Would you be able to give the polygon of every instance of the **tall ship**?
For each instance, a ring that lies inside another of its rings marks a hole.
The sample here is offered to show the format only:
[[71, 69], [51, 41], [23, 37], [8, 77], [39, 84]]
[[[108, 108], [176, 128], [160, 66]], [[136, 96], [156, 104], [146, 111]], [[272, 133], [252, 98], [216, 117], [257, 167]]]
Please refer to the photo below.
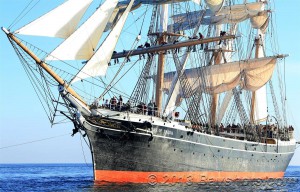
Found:
[[[84, 0], [68, 0], [16, 30], [2, 28], [20, 60], [39, 98], [52, 125], [60, 123], [72, 122], [73, 134], [79, 134], [86, 139], [92, 155], [95, 181], [119, 183], [151, 183], [219, 182], [246, 179], [259, 179], [282, 178], [295, 150], [296, 144], [293, 134], [294, 128], [287, 121], [284, 76], [283, 66], [286, 55], [278, 51], [277, 39], [273, 22], [274, 8], [271, 2], [263, 0], [254, 1], [240, 0], [107, 0], [100, 1]], [[18, 17], [19, 19], [35, 10], [35, 4], [29, 4]], [[25, 35], [52, 37], [29, 43], [27, 39], [34, 40]]]

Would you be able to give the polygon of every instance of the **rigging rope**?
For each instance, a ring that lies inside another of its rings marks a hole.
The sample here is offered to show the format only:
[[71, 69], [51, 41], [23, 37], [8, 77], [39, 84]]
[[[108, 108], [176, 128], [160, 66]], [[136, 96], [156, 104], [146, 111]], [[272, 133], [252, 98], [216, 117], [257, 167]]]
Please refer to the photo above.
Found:
[[8, 28], [9, 29], [10, 29], [16, 25], [20, 20], [26, 16], [29, 12], [30, 11], [38, 4], [40, 0], [39, 0], [24, 14], [21, 18], [21, 16], [30, 5], [34, 0], [31, 0], [30, 2], [21, 12], [12, 23]]
[[71, 133], [67, 133], [69, 134], [64, 134], [56, 136], [46, 138], [42, 139], [35, 140], [22, 143], [12, 145], [1, 147], [0, 146], [0, 150], [3, 149], [15, 147], [24, 145], [33, 143], [47, 140], [54, 139], [60, 137], [66, 136], [67, 135], [71, 135]]
[[[86, 159], [85, 154], [83, 149], [83, 145], [82, 145], [82, 137], [83, 137], [82, 133], [80, 132], [80, 136], [79, 137], [80, 137], [81, 149], [82, 149], [83, 157], [84, 157], [84, 160], [87, 167], [91, 167], [88, 164]], [[90, 146], [87, 145], [91, 151]], [[85, 140], [85, 139], [83, 138]], [[86, 142], [86, 141], [85, 141]], [[86, 144], [87, 144], [87, 143]]]

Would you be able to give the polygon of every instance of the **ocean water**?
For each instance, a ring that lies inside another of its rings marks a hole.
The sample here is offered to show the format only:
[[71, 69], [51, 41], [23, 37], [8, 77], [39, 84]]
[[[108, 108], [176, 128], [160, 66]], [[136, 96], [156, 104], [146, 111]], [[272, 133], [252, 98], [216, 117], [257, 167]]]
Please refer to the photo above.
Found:
[[159, 184], [154, 185], [146, 184], [139, 185], [135, 184], [125, 184], [121, 185], [117, 184], [98, 184], [93, 182], [93, 172], [91, 164], [0, 164], [0, 191], [11, 191], [24, 192], [28, 191], [32, 192], [39, 191], [115, 191], [139, 191], [144, 192], [151, 191], [159, 191], [163, 192], [174, 191], [193, 191], [197, 192], [206, 191], [284, 191], [300, 192], [300, 167], [296, 166], [292, 166], [288, 167], [284, 178], [275, 180], [227, 182], [219, 183], [201, 183], [193, 184], [189, 183], [173, 184]]

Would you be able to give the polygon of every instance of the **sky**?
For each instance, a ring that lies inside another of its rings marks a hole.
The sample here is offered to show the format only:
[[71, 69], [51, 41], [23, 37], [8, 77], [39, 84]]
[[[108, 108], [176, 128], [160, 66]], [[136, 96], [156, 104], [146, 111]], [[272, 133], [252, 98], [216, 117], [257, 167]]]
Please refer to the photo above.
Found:
[[[72, 124], [65, 124], [52, 127], [51, 126], [43, 109], [14, 51], [5, 34], [1, 30], [0, 35], [0, 163], [85, 163], [83, 162], [91, 163], [91, 155], [84, 141], [80, 138], [78, 134], [73, 137], [69, 136], [73, 128]], [[298, 9], [300, 6], [300, 1], [292, 0], [271, 0], [275, 3], [276, 19], [276, 26], [279, 46], [281, 53], [286, 53], [290, 55], [286, 60], [286, 79], [289, 122], [296, 128], [296, 137], [299, 142], [300, 138], [300, 117], [299, 115], [300, 103], [299, 97], [300, 93], [300, 50], [299, 46], [300, 42], [299, 35], [300, 28], [297, 24], [300, 17], [300, 13]], [[0, 0], [0, 26], [9, 27], [16, 17], [31, 0]], [[47, 1], [43, 0], [38, 4], [45, 6], [39, 6], [35, 13], [23, 18], [13, 29], [20, 27], [25, 24], [31, 19], [38, 17], [43, 13], [59, 4], [63, 0], [53, 1]], [[300, 165], [300, 151], [298, 147], [290, 165]], [[23, 144], [18, 146], [8, 147], [17, 144]], [[44, 5], [48, 3], [49, 7]]]

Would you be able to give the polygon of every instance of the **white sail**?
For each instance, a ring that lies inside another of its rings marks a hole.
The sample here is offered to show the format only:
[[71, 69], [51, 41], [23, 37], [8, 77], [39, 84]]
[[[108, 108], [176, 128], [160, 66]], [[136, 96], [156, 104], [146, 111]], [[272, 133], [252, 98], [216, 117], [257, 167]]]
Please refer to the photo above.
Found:
[[269, 22], [270, 18], [268, 17], [266, 21], [260, 28], [261, 33], [264, 34], [265, 34], [268, 27]]
[[264, 6], [264, 2], [251, 2], [253, 3], [238, 4], [230, 6], [226, 6], [222, 7], [222, 9], [215, 15], [221, 15], [234, 14], [238, 14], [242, 12], [260, 11], [261, 11], [263, 6]]
[[[236, 86], [240, 85], [246, 90], [254, 91], [265, 85], [272, 75], [277, 61], [277, 57], [266, 57], [264, 58], [247, 60], [227, 63], [218, 65], [214, 65], [200, 68], [196, 69], [189, 69], [185, 70], [189, 83], [193, 85], [193, 90], [196, 90], [198, 86], [201, 86], [201, 90], [211, 94], [216, 93], [214, 94], [225, 92], [231, 90]], [[165, 90], [169, 90], [170, 86], [174, 76], [175, 72], [165, 73], [164, 82], [165, 82], [164, 87]], [[199, 73], [203, 77], [199, 78]]]
[[[239, 5], [228, 6], [224, 6], [219, 12], [215, 14], [210, 11], [205, 11], [204, 16], [201, 22], [203, 25], [222, 24], [235, 24], [256, 16], [263, 15], [266, 11], [261, 10], [264, 4], [265, 3], [259, 2], [255, 2], [257, 3], [250, 3]], [[172, 29], [172, 26], [175, 29], [185, 30], [193, 28], [197, 25], [199, 19], [203, 14], [203, 10], [201, 11], [195, 11], [188, 14], [179, 14], [172, 17], [174, 24], [168, 26], [169, 29]]]
[[82, 59], [87, 60], [91, 58], [103, 33], [104, 29], [116, 6], [119, 0], [108, 0], [102, 4], [88, 20], [83, 24], [68, 38], [57, 47], [45, 60], [78, 60]]
[[75, 31], [78, 24], [89, 5], [91, 4], [92, 0], [69, 0], [51, 11], [30, 23], [19, 29], [14, 32], [16, 33], [26, 35], [46, 36], [51, 37], [67, 38]]
[[262, 12], [262, 13], [256, 16], [251, 18], [250, 20], [252, 27], [252, 28], [257, 29], [259, 29], [267, 22], [268, 18], [268, 13], [266, 12]]
[[92, 57], [74, 78], [71, 83], [90, 77], [102, 76], [105, 75], [108, 67], [108, 63], [110, 62], [113, 52], [118, 41], [119, 37], [124, 25], [128, 15], [129, 11], [130, 11], [133, 4], [134, 0], [131, 0], [131, 1], [123, 14], [114, 28], [99, 48]]
[[199, 5], [201, 4], [201, 0], [192, 0], [193, 2]]
[[221, 105], [218, 111], [217, 120], [217, 124], [221, 124], [222, 121], [226, 112], [228, 106], [232, 98], [233, 94], [232, 90], [228, 91], [227, 91], [225, 95]]
[[224, 3], [224, 0], [205, 0], [205, 2], [209, 8], [214, 14], [218, 12], [222, 7]]
[[259, 89], [255, 91], [255, 102], [254, 109], [255, 107], [254, 113], [254, 117], [255, 123], [259, 123], [260, 122], [265, 121], [268, 115], [268, 111], [267, 110], [268, 108], [267, 103], [267, 99], [266, 86], [264, 86]]
[[107, 23], [105, 28], [104, 31], [105, 32], [110, 31], [108, 30], [112, 29], [116, 22], [119, 17], [120, 17], [119, 14], [120, 9], [117, 7], [116, 7]]
[[160, 32], [164, 32], [167, 31], [168, 21], [168, 5], [162, 5], [160, 21]]
[[213, 16], [209, 18], [205, 18], [204, 20], [204, 24], [233, 24], [242, 22], [248, 19], [259, 15], [264, 13], [266, 11], [259, 11], [261, 12], [253, 11], [247, 11], [245, 12], [240, 12], [235, 14], [221, 15], [217, 16]]

